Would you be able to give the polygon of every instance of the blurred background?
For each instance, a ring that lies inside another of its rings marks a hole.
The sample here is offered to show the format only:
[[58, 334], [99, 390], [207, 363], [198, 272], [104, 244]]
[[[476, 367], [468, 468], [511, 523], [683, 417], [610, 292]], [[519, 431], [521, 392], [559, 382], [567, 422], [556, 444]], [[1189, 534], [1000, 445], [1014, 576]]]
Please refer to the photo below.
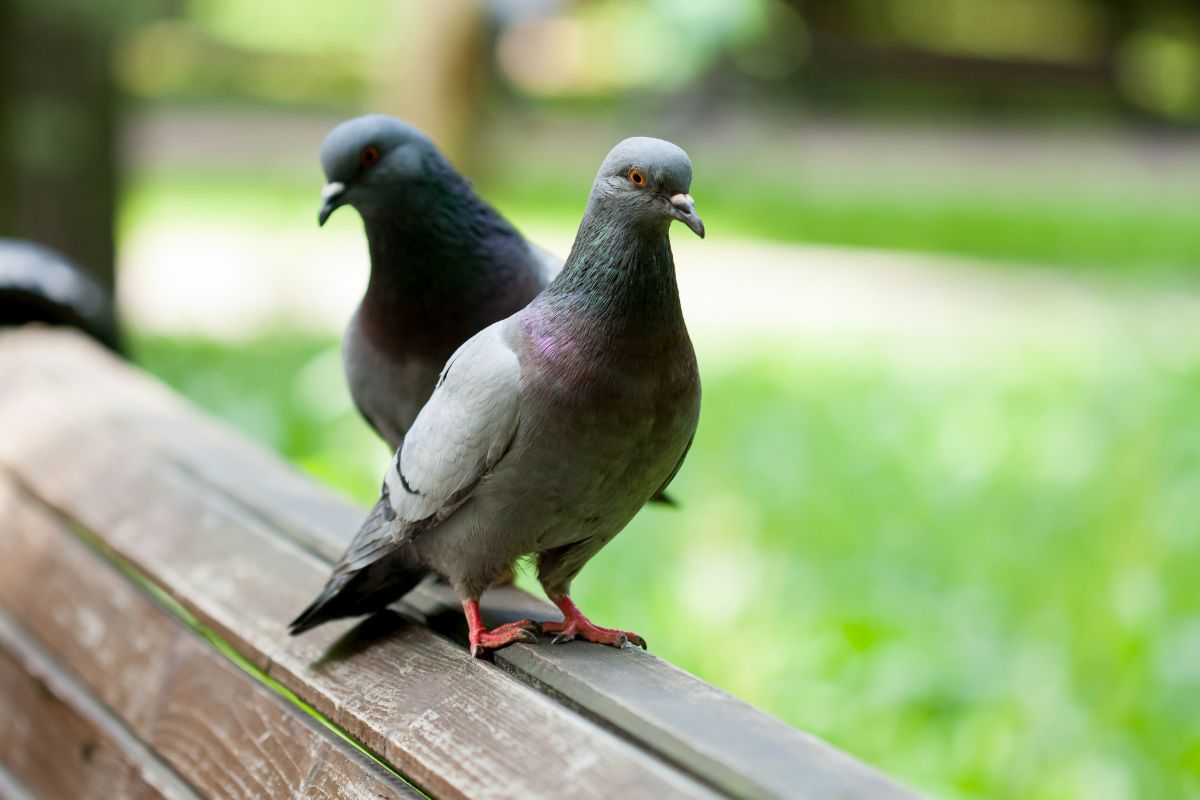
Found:
[[680, 285], [706, 388], [696, 446], [673, 487], [680, 511], [648, 509], [577, 580], [577, 599], [599, 622], [638, 629], [660, 655], [934, 795], [950, 798], [1200, 798], [1200, 133], [1200, 8], [1183, 0], [646, 0], [355, 0], [126, 0], [5, 0], [0, 12], [0, 235], [31, 237], [65, 251], [117, 290], [129, 354], [141, 365], [329, 486], [363, 503], [373, 499], [388, 455], [353, 411], [341, 377], [339, 334], [366, 283], [367, 255], [358, 217], [347, 208], [318, 230], [320, 140], [337, 121], [368, 110], [404, 116], [429, 131], [487, 198], [536, 241], [565, 256], [598, 163], [626, 135], [657, 135], [683, 145], [695, 163], [694, 195], [710, 236], [675, 236]]

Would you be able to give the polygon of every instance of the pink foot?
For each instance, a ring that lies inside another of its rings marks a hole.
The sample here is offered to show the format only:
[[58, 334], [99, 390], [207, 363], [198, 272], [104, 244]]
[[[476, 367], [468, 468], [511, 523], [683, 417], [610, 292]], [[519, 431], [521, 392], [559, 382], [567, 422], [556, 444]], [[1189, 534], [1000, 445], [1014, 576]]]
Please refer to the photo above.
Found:
[[489, 630], [483, 625], [477, 599], [463, 602], [464, 613], [467, 619], [469, 631], [470, 652], [473, 657], [481, 657], [490, 651], [518, 642], [536, 643], [536, 638], [533, 632], [539, 629], [539, 624], [529, 620], [521, 620], [504, 624]]
[[559, 634], [552, 640], [552, 644], [559, 644], [578, 638], [591, 642], [622, 648], [629, 642], [646, 649], [646, 643], [643, 637], [633, 632], [599, 627], [587, 619], [566, 594], [552, 599], [564, 614], [564, 621], [550, 621], [541, 623], [542, 632]]

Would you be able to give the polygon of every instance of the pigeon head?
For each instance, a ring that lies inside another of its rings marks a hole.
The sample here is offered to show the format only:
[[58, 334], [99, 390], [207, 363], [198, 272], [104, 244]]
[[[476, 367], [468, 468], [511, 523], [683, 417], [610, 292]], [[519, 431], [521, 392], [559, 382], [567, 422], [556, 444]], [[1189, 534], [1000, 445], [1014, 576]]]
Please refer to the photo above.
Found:
[[419, 186], [428, 180], [429, 166], [442, 163], [444, 159], [428, 137], [412, 126], [395, 118], [382, 115], [367, 115], [351, 119], [339, 125], [330, 132], [321, 146], [320, 159], [327, 181], [322, 191], [322, 205], [317, 219], [322, 226], [335, 209], [343, 205], [355, 206], [361, 213], [370, 211], [372, 207], [392, 201], [407, 188]]
[[664, 227], [674, 220], [681, 221], [702, 239], [705, 233], [703, 222], [697, 214], [689, 192], [692, 175], [691, 163], [684, 150], [669, 142], [651, 137], [631, 137], [615, 146], [605, 159], [596, 177], [590, 202], [607, 213], [627, 219], [642, 226]]

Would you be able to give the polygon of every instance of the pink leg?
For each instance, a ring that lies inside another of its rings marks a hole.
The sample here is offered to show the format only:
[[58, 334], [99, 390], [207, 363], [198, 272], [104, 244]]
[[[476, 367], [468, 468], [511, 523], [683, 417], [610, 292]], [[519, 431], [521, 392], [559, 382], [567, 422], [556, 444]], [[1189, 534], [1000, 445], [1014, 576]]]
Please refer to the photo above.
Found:
[[472, 657], [480, 657], [488, 651], [497, 649], [519, 641], [533, 643], [537, 640], [531, 631], [537, 629], [538, 624], [530, 620], [522, 620], [501, 625], [489, 630], [483, 625], [477, 599], [463, 601], [463, 609], [468, 625]]
[[549, 597], [563, 613], [565, 619], [561, 622], [542, 622], [541, 627], [543, 632], [559, 634], [553, 640], [554, 644], [566, 642], [576, 638], [621, 648], [628, 642], [646, 649], [646, 643], [643, 637], [633, 632], [604, 628], [596, 625], [588, 620], [569, 597], [565, 594]]

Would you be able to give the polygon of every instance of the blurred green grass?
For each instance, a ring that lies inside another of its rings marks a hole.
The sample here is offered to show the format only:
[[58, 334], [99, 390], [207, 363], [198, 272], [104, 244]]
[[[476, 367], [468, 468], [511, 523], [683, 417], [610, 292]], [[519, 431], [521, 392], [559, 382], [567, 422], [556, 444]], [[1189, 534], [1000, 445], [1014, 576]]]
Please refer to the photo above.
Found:
[[[849, 175], [839, 184], [830, 185], [828, 176], [807, 174], [802, 168], [737, 166], [735, 180], [724, 180], [721, 168], [698, 174], [692, 189], [711, 235], [779, 241], [949, 253], [994, 261], [1058, 266], [1124, 276], [1174, 279], [1194, 274], [1200, 263], [1200, 225], [1196, 224], [1200, 193], [1181, 198], [1169, 193], [1140, 197], [1083, 183], [1061, 185], [1034, 181], [1010, 191], [989, 192], [987, 187], [930, 179], [923, 187], [905, 183], [894, 185]], [[518, 222], [532, 219], [573, 229], [581, 215], [591, 176], [559, 170], [525, 169], [508, 164], [492, 173], [483, 187], [488, 198]]]
[[[681, 511], [648, 509], [587, 567], [576, 586], [578, 602], [602, 623], [632, 627], [646, 636], [653, 651], [801, 728], [815, 732], [920, 788], [950, 798], [1200, 798], [1200, 536], [1200, 355], [1167, 357], [1117, 330], [1105, 341], [1083, 348], [1017, 346], [946, 361], [902, 359], [865, 350], [830, 353], [749, 343], [747, 360], [704, 365], [705, 397], [699, 436], [673, 490]], [[234, 346], [183, 338], [142, 338], [135, 343], [137, 360], [195, 401], [362, 503], [370, 500], [388, 455], [358, 420], [345, 396], [336, 341], [312, 334], [280, 332]]]
[[[1200, 265], [1200, 191], [1181, 191], [1178, 186], [1134, 192], [1100, 183], [1042, 183], [1026, 178], [1003, 190], [945, 181], [919, 186], [873, 182], [860, 176], [831, 184], [829, 176], [812, 176], [799, 169], [746, 166], [735, 181], [721, 181], [719, 175], [698, 174], [693, 190], [711, 236], [950, 253], [998, 262], [1055, 266], [1137, 280], [1184, 282], [1193, 280]], [[123, 235], [144, 224], [210, 225], [254, 219], [257, 224], [290, 228], [313, 221], [322, 178], [315, 164], [307, 178], [295, 171], [157, 168], [136, 173], [124, 196], [120, 228]], [[591, 178], [579, 164], [534, 167], [513, 159], [497, 159], [479, 182], [480, 191], [519, 227], [574, 231], [582, 212]]]

